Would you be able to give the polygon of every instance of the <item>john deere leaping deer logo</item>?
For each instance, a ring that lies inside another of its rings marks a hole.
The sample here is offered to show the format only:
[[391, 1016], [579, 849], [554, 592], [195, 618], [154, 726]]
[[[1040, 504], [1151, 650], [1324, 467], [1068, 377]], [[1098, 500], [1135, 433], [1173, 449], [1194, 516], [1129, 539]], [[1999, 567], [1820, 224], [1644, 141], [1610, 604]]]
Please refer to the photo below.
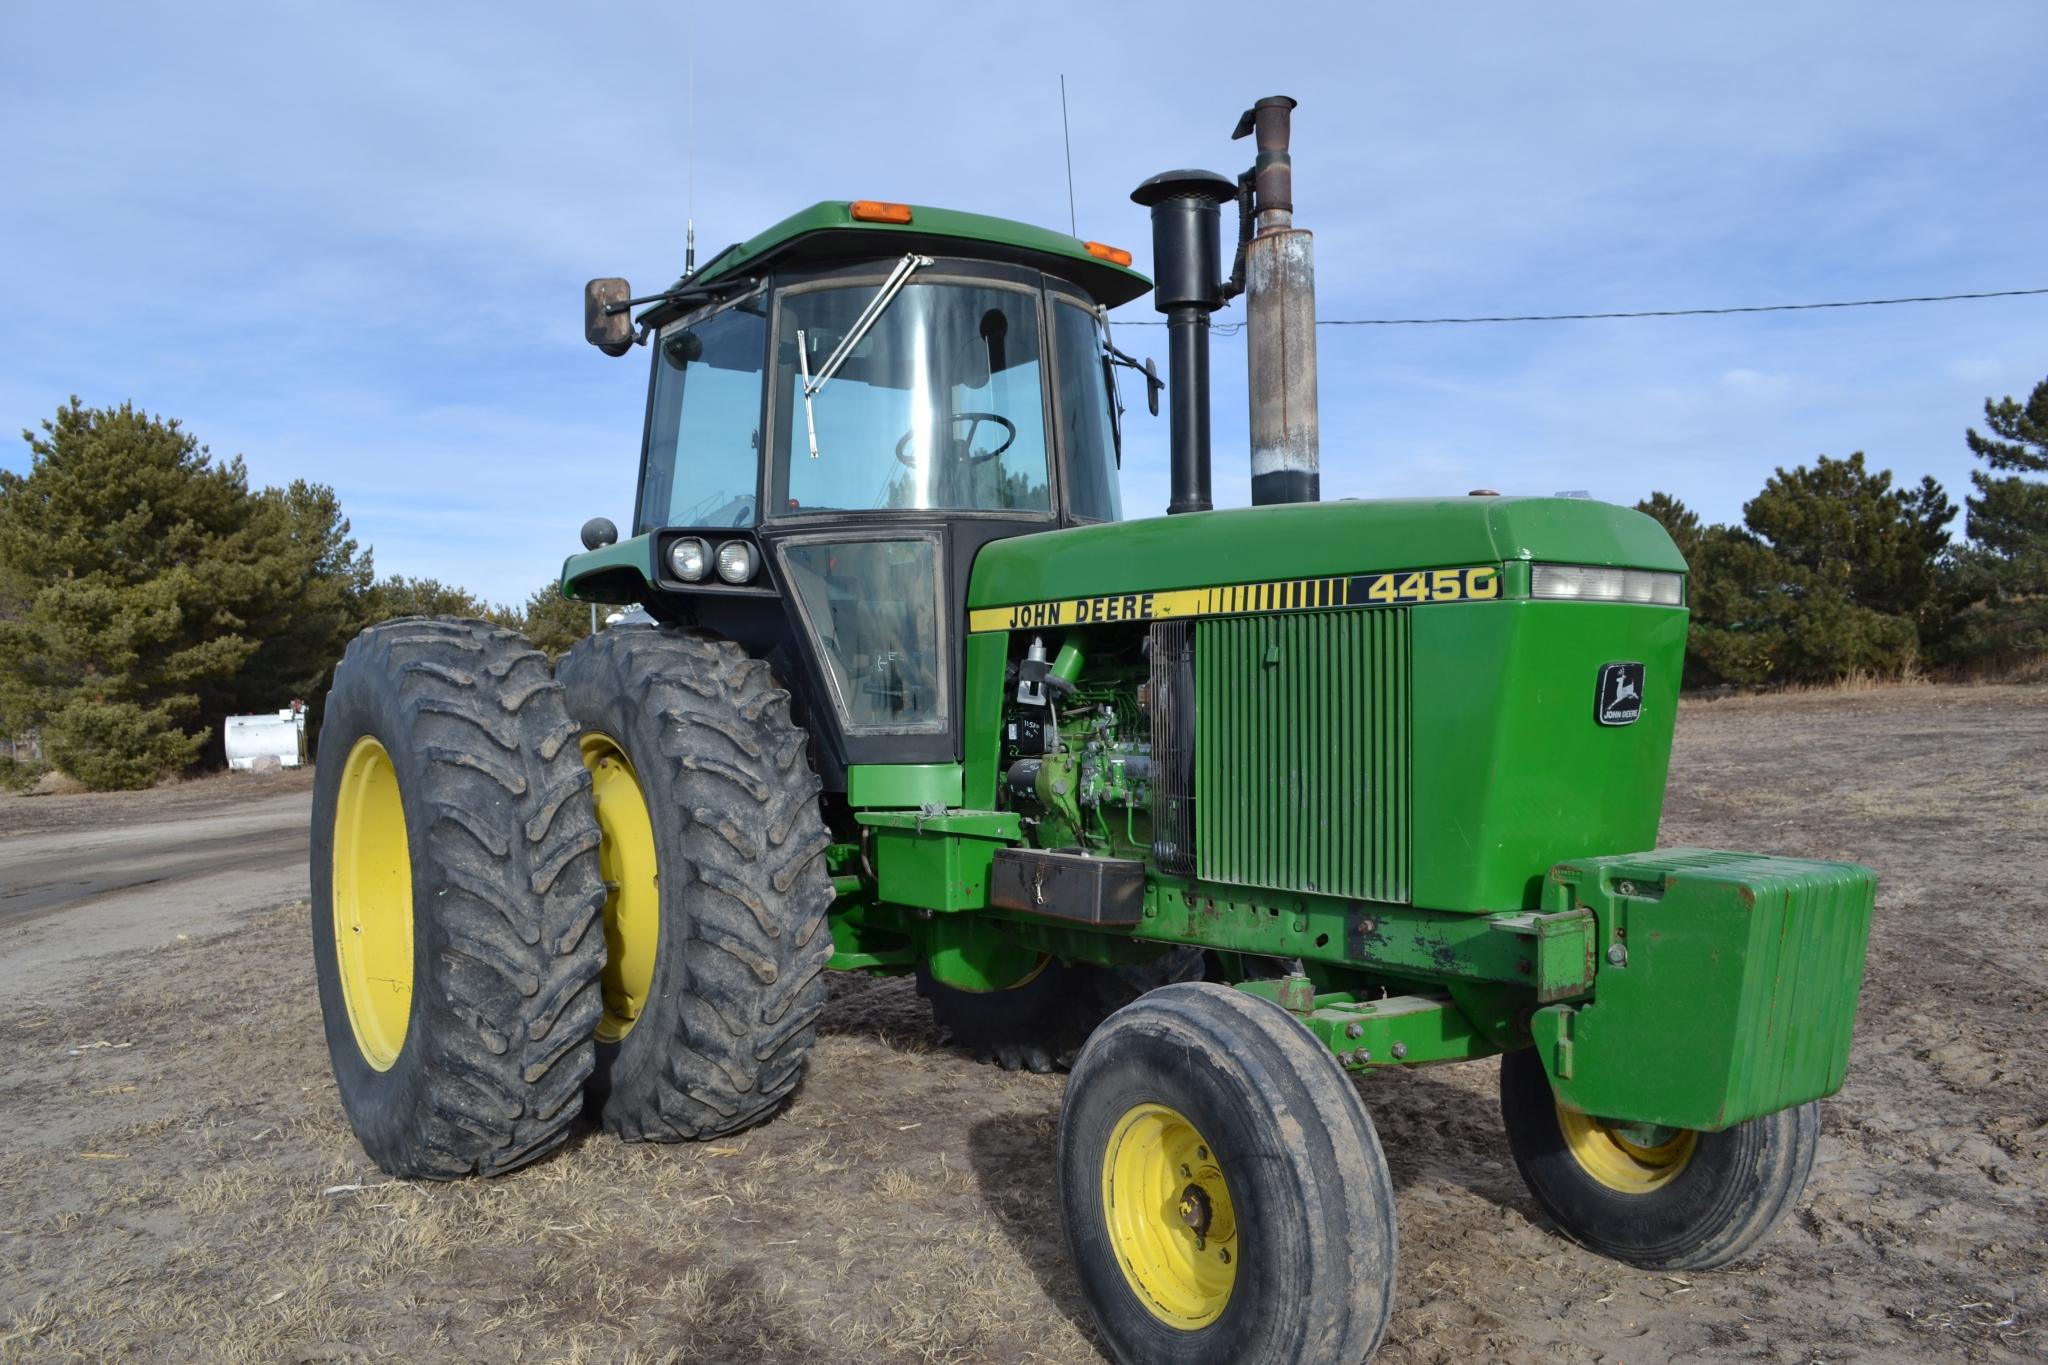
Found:
[[1596, 694], [1596, 720], [1602, 726], [1623, 726], [1633, 723], [1640, 718], [1645, 674], [1644, 665], [1639, 662], [1613, 662], [1601, 666]]

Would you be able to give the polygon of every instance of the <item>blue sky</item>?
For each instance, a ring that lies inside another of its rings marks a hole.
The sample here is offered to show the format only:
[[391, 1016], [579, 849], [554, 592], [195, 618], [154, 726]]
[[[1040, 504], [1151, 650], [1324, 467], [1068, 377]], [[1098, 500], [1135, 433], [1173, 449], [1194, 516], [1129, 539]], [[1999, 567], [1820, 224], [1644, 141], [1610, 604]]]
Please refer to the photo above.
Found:
[[[599, 356], [579, 335], [582, 280], [621, 273], [647, 288], [678, 274], [690, 199], [707, 253], [821, 197], [882, 197], [1066, 224], [1057, 76], [1067, 74], [1081, 233], [1147, 253], [1147, 226], [1127, 191], [1152, 171], [1192, 164], [1234, 173], [1246, 150], [1226, 137], [1242, 107], [1266, 93], [1295, 95], [1298, 221], [1316, 231], [1323, 317], [1402, 316], [1738, 304], [2048, 285], [2040, 57], [2048, 48], [2048, 8], [2035, 1], [1742, 4], [1285, 5], [1287, 34], [1232, 33], [1241, 6], [996, 6], [52, 5], [16, 9], [0, 61], [0, 417], [30, 427], [70, 394], [178, 415], [218, 454], [242, 453], [259, 483], [308, 477], [333, 484], [382, 572], [438, 576], [499, 599], [521, 598], [553, 574], [586, 515], [628, 520], [647, 368]], [[1623, 503], [1661, 487], [1717, 519], [1733, 518], [1774, 466], [1860, 449], [1904, 477], [1933, 473], [1960, 499], [1970, 463], [1960, 438], [1988, 395], [2021, 394], [2048, 373], [2048, 297], [1748, 318], [1322, 331], [1321, 380], [1325, 496], [1580, 489]], [[1247, 501], [1242, 340], [1217, 338], [1218, 502]], [[1123, 479], [1128, 514], [1164, 508], [1165, 424], [1137, 417]], [[1118, 340], [1164, 359], [1157, 329], [1128, 328]], [[9, 442], [0, 465], [25, 468], [26, 447]], [[695, 174], [686, 88], [695, 67]]]

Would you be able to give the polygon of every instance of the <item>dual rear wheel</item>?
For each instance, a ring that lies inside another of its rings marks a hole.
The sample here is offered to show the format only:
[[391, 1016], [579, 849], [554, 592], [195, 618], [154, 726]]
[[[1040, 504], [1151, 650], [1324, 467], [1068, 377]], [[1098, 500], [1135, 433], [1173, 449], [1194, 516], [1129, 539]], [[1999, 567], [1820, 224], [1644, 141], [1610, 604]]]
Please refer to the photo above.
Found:
[[827, 844], [802, 734], [765, 666], [728, 643], [626, 625], [580, 642], [556, 670], [518, 634], [483, 622], [412, 619], [372, 627], [349, 646], [330, 692], [314, 795], [313, 942], [327, 1037], [344, 1108], [370, 1156], [399, 1177], [445, 1178], [506, 1171], [558, 1147], [588, 1102], [605, 1128], [629, 1139], [677, 1140], [725, 1134], [766, 1117], [797, 1085], [823, 1000], [831, 887], [821, 858]]

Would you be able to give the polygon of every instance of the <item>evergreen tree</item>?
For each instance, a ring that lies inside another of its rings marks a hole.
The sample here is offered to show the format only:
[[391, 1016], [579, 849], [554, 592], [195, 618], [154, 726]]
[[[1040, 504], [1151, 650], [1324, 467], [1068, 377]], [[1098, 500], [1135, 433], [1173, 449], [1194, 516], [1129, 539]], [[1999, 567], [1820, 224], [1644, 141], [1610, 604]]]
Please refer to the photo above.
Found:
[[1894, 489], [1889, 470], [1868, 471], [1861, 451], [1842, 461], [1822, 455], [1811, 468], [1777, 469], [1757, 498], [1744, 505], [1745, 525], [1788, 563], [1803, 569], [1851, 603], [1882, 614], [1918, 618], [1938, 588], [1940, 558], [1948, 543], [1946, 528], [1957, 510], [1931, 476], [1914, 489]]
[[1636, 504], [1636, 509], [1656, 519], [1671, 537], [1680, 553], [1690, 564], [1699, 550], [1705, 530], [1698, 515], [1679, 500], [1662, 492], [1653, 492], [1649, 498]]
[[1976, 493], [1966, 499], [1968, 547], [1957, 557], [1958, 598], [1969, 607], [1956, 613], [1951, 650], [1957, 658], [2011, 657], [2048, 651], [2048, 482], [2026, 476], [2048, 473], [2048, 378], [2035, 386], [2024, 407], [2009, 396], [1984, 403], [1988, 435], [1968, 429], [1966, 445], [1987, 467], [1971, 473]]
[[506, 615], [461, 587], [444, 584], [435, 579], [393, 576], [375, 582], [363, 596], [358, 625], [365, 626], [386, 620], [408, 616], [439, 616], [499, 620]]
[[[518, 624], [536, 647], [554, 656], [566, 653], [578, 640], [591, 633], [591, 605], [564, 597], [558, 584], [552, 581], [537, 590], [526, 602]], [[603, 617], [619, 608], [600, 605], [597, 610], [599, 629], [603, 629]]]
[[359, 560], [331, 491], [311, 484], [251, 494], [241, 459], [218, 461], [178, 424], [123, 406], [90, 410], [74, 398], [36, 432], [24, 432], [32, 460], [27, 475], [0, 472], [0, 708], [18, 724], [39, 726], [51, 761], [90, 786], [136, 788], [197, 761], [222, 715], [233, 710], [270, 709], [317, 690], [354, 621], [349, 597], [368, 581], [368, 559]]
[[[1747, 510], [1754, 512], [1752, 526], [1706, 526], [1679, 500], [1658, 492], [1636, 506], [1663, 524], [1688, 561], [1690, 622], [1684, 677], [1685, 687], [1827, 681], [1862, 671], [1893, 677], [1909, 669], [1917, 655], [1915, 622], [1858, 601], [1853, 586], [1860, 582], [1873, 597], [1909, 574], [1877, 567], [1891, 563], [1858, 544], [1858, 516], [1838, 517], [1820, 502], [1869, 490], [1859, 457], [1851, 461], [1825, 461], [1822, 471], [1781, 471]], [[1939, 488], [1934, 503], [1924, 503], [1924, 492], [1892, 496], [1901, 517], [1931, 505], [1939, 516]], [[1771, 526], [1784, 537], [1784, 549], [1759, 531]], [[1881, 533], [1863, 536], [1888, 549], [1891, 544]]]

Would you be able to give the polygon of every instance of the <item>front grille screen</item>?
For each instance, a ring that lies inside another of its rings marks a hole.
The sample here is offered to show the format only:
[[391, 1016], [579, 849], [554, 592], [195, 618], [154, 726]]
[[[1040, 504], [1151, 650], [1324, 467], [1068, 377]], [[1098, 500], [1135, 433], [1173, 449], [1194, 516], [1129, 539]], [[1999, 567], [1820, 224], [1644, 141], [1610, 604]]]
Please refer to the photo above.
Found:
[[1194, 629], [1196, 862], [1202, 878], [1267, 888], [1405, 903], [1410, 896], [1412, 827], [1408, 612], [1403, 609], [1345, 609], [1197, 621]]

